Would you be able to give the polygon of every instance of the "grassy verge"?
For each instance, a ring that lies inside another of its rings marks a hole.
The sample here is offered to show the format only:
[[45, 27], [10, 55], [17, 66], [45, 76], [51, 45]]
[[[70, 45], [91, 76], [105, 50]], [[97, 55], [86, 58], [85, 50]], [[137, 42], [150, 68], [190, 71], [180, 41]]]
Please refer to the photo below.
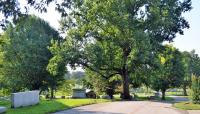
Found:
[[0, 106], [4, 106], [8, 107], [7, 113], [5, 114], [45, 114], [58, 111], [61, 110], [67, 109], [80, 106], [91, 104], [106, 102], [110, 101], [111, 100], [99, 99], [56, 99], [54, 100], [41, 100], [39, 104], [37, 105], [27, 107], [23, 107], [15, 109], [11, 109], [10, 107], [10, 103], [7, 101], [0, 101]]
[[166, 95], [169, 96], [184, 96], [183, 93], [184, 92], [166, 92]]
[[161, 100], [161, 98], [160, 98], [157, 100], [164, 101], [170, 102], [174, 101], [174, 99], [170, 97], [166, 96], [165, 99], [166, 100]]
[[190, 102], [181, 102], [179, 103], [175, 103], [173, 106], [180, 109], [187, 110], [200, 110], [200, 104], [194, 104]]
[[[155, 99], [150, 99], [149, 97], [154, 95], [152, 94], [145, 95], [141, 94], [136, 94], [135, 99], [141, 101], [152, 100], [162, 101], [164, 100], [160, 100], [162, 99], [159, 97], [153, 98]], [[165, 101], [169, 102], [174, 101], [174, 99], [170, 97], [166, 96], [164, 101]]]
[[166, 97], [165, 100], [161, 100], [161, 99], [162, 98], [158, 97], [154, 99], [150, 99], [147, 97], [144, 96], [140, 96], [136, 98], [136, 100], [143, 101], [150, 100], [163, 101], [168, 101], [169, 102], [174, 101], [174, 99], [170, 97]]

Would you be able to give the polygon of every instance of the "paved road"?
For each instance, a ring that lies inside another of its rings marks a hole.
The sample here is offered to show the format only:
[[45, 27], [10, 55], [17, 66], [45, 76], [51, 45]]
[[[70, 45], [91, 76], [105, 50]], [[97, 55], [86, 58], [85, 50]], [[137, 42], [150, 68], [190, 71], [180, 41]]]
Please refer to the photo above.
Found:
[[190, 114], [200, 114], [200, 110], [188, 110], [187, 112]]
[[185, 102], [190, 101], [187, 97], [181, 96], [168, 96], [173, 98], [175, 102]]
[[123, 101], [119, 102], [114, 102], [97, 104], [85, 106], [75, 108], [68, 110], [55, 113], [53, 114], [188, 114], [187, 111], [181, 111], [174, 108], [173, 108], [171, 103], [152, 102], [150, 102], [152, 101]]

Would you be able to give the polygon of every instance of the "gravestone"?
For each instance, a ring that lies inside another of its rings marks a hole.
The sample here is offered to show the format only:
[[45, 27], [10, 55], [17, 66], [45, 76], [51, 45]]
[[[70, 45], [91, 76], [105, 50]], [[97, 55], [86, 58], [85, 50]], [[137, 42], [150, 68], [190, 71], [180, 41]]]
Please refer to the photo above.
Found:
[[84, 89], [73, 89], [72, 99], [73, 98], [86, 98], [86, 90]]
[[111, 99], [111, 97], [107, 95], [104, 95], [100, 97], [103, 99]]
[[13, 93], [11, 95], [11, 107], [13, 108], [22, 107], [26, 106], [35, 105], [39, 103], [39, 91], [29, 91], [25, 92]]
[[0, 114], [3, 113], [5, 113], [7, 109], [6, 107], [0, 107]]

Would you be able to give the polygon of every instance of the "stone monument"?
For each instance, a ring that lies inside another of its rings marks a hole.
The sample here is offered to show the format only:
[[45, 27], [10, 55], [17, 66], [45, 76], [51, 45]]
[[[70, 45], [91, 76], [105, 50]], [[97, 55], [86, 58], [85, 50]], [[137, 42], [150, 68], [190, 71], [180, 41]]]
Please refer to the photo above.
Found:
[[3, 113], [5, 113], [7, 109], [6, 107], [0, 107], [0, 114]]
[[73, 98], [86, 98], [86, 90], [84, 89], [73, 89], [72, 99]]
[[37, 91], [30, 91], [24, 92], [12, 93], [11, 96], [11, 107], [13, 108], [22, 107], [26, 106], [35, 105], [39, 103], [39, 91], [35, 90]]

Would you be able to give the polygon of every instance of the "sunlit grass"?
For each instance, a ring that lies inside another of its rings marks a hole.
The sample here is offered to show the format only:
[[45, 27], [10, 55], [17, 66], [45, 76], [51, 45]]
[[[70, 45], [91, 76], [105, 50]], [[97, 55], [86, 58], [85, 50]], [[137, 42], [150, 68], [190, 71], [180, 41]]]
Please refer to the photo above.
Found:
[[111, 100], [99, 99], [57, 99], [53, 100], [41, 100], [39, 104], [37, 105], [25, 107], [23, 107], [15, 109], [11, 109], [10, 106], [10, 102], [6, 101], [0, 101], [0, 106], [4, 106], [8, 107], [7, 113], [5, 114], [44, 114], [54, 112], [61, 110], [67, 109], [75, 107], [80, 106], [91, 104], [106, 102], [108, 102]]
[[200, 110], [200, 104], [194, 104], [191, 102], [181, 102], [179, 103], [175, 103], [173, 106], [180, 109], [187, 110]]

